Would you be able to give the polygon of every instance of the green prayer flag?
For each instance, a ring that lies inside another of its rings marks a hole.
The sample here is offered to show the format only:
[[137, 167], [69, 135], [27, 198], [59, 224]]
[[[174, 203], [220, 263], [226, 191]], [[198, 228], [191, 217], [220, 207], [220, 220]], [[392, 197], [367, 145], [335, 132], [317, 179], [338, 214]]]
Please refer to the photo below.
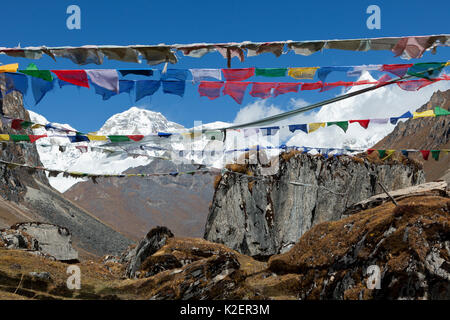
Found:
[[430, 63], [417, 63], [410, 67], [407, 72], [408, 75], [411, 75], [416, 77], [430, 79], [439, 77], [440, 74], [442, 70], [445, 66], [446, 64], [445, 62], [441, 63], [432, 62]]
[[53, 81], [53, 77], [51, 72], [48, 70], [39, 70], [35, 64], [31, 62], [25, 70], [18, 70], [19, 72], [35, 77], [40, 78], [47, 81]]
[[436, 160], [437, 161], [439, 160], [440, 150], [431, 150], [431, 152], [432, 158]]
[[24, 129], [28, 128], [34, 124], [33, 122], [26, 121], [22, 121], [20, 124], [23, 129]]
[[346, 132], [348, 128], [348, 121], [340, 121], [338, 122], [327, 122], [327, 126], [336, 125], [343, 129], [344, 132]]
[[123, 142], [130, 141], [130, 138], [128, 136], [122, 135], [109, 135], [108, 137], [111, 141], [112, 142]]
[[286, 76], [287, 68], [256, 68], [255, 70], [255, 74], [256, 76], [275, 77], [282, 77]]
[[377, 150], [380, 158], [384, 158], [386, 153], [386, 150]]
[[11, 140], [15, 142], [26, 141], [30, 141], [30, 139], [28, 135], [10, 135]]
[[449, 111], [439, 107], [435, 107], [434, 112], [436, 116], [441, 116], [450, 115], [450, 112]]

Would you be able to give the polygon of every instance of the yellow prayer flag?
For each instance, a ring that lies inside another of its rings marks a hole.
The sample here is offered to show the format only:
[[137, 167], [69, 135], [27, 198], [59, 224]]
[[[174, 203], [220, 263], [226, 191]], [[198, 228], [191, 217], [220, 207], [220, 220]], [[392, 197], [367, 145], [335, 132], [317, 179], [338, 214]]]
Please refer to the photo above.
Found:
[[0, 73], [7, 72], [17, 72], [18, 67], [19, 67], [18, 63], [13, 64], [1, 65], [0, 66]]
[[445, 65], [445, 67], [450, 66], [450, 61], [448, 61]]
[[0, 141], [8, 141], [10, 140], [10, 136], [7, 134], [0, 134]]
[[428, 111], [420, 112], [413, 112], [413, 119], [424, 117], [435, 117], [435, 115], [434, 110], [426, 110]]
[[108, 140], [107, 136], [97, 135], [92, 135], [88, 134], [87, 136], [89, 140], [94, 141], [106, 141]]
[[40, 124], [36, 124], [32, 125], [31, 129], [37, 129], [42, 127], [46, 127], [44, 125]]
[[320, 67], [299, 67], [297, 68], [288, 68], [288, 75], [294, 78], [295, 79], [313, 79], [316, 72], [316, 70]]
[[385, 160], [391, 156], [396, 150], [392, 150], [393, 149], [389, 150], [386, 150], [386, 156], [381, 160]]
[[309, 128], [308, 133], [314, 132], [315, 131], [321, 127], [325, 127], [326, 123], [324, 122], [320, 123], [310, 123], [308, 124]]

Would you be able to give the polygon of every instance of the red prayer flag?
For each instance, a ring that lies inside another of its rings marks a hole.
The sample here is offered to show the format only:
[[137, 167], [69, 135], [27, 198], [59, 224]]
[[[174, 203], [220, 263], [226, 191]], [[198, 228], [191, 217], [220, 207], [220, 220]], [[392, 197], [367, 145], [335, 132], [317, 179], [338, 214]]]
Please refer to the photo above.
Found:
[[134, 141], [139, 141], [143, 139], [145, 137], [142, 135], [127, 135], [128, 138]]
[[429, 154], [430, 154], [430, 150], [420, 150], [420, 151], [422, 154], [424, 160], [428, 160]]
[[287, 82], [289, 83], [277, 83], [274, 90], [273, 95], [275, 97], [281, 94], [283, 94], [291, 92], [298, 92], [300, 84], [301, 83], [291, 83]]
[[17, 130], [18, 130], [22, 129], [21, 124], [24, 120], [18, 119], [13, 119], [11, 123], [11, 128]]
[[241, 69], [222, 69], [224, 76], [227, 81], [242, 81], [254, 76], [255, 72], [255, 68], [245, 68]]
[[272, 88], [275, 88], [277, 84], [273, 82], [254, 82], [252, 88], [251, 92], [250, 90], [250, 95], [254, 97], [258, 97], [264, 99], [268, 98], [271, 96], [271, 92]]
[[403, 77], [406, 73], [408, 70], [413, 64], [384, 64], [381, 69], [381, 71], [384, 71], [389, 72], [397, 76], [398, 77]]
[[29, 135], [30, 142], [33, 143], [39, 139], [42, 138], [47, 137], [47, 135], [45, 134], [43, 135]]
[[408, 91], [416, 91], [422, 88], [435, 82], [437, 81], [432, 81], [425, 79], [419, 79], [417, 80], [410, 80], [397, 82], [397, 85], [402, 89]]
[[375, 151], [375, 149], [367, 149], [367, 151], [368, 155], [369, 155]]
[[332, 89], [336, 87], [343, 86], [347, 87], [352, 86], [353, 86], [353, 82], [349, 82], [339, 81], [338, 82], [328, 83], [324, 83], [322, 87], [321, 88], [320, 92], [326, 91]]
[[349, 120], [349, 123], [353, 123], [358, 122], [363, 128], [367, 129], [370, 121], [371, 120], [367, 119], [365, 120]]
[[243, 99], [247, 86], [251, 83], [249, 82], [242, 82], [236, 81], [238, 82], [232, 81], [227, 81], [223, 90], [223, 94], [228, 95], [230, 95], [238, 104], [242, 104]]
[[323, 85], [323, 84], [320, 80], [319, 82], [311, 83], [303, 83], [301, 87], [301, 90], [312, 90], [321, 89]]
[[217, 81], [201, 81], [199, 85], [198, 89], [200, 96], [205, 96], [212, 100], [217, 98], [220, 97], [220, 90], [223, 86], [223, 82]]
[[59, 79], [70, 83], [75, 85], [89, 88], [88, 78], [86, 72], [83, 70], [51, 70], [52, 72], [56, 74]]

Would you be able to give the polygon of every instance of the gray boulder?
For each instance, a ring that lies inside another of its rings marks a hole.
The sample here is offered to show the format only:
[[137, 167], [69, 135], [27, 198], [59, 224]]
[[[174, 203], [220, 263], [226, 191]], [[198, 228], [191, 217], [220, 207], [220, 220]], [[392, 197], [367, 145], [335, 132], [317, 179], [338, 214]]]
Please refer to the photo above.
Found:
[[30, 236], [37, 242], [33, 249], [54, 257], [56, 260], [69, 262], [78, 260], [78, 252], [72, 247], [71, 234], [67, 228], [51, 224], [34, 222], [28, 222], [26, 223], [19, 223], [12, 226], [11, 229], [28, 234]]
[[134, 278], [138, 275], [137, 273], [140, 268], [142, 264], [148, 257], [152, 255], [162, 247], [166, 244], [168, 238], [170, 238], [174, 236], [172, 232], [166, 227], [159, 226], [149, 231], [145, 238], [140, 241], [138, 245], [126, 254], [127, 259], [128, 261], [126, 269], [126, 276], [130, 278]]

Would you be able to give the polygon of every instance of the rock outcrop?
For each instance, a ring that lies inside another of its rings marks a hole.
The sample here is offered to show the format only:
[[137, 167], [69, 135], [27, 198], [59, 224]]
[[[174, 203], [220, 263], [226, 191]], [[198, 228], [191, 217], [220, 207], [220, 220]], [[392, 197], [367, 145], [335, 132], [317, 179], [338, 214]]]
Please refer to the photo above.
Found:
[[[290, 251], [270, 258], [268, 269], [277, 274], [296, 274], [300, 276], [298, 296], [303, 299], [450, 299], [450, 201], [448, 197], [432, 196], [416, 196], [399, 201], [399, 206], [389, 203], [356, 214], [336, 222], [323, 223], [308, 231]], [[367, 285], [371, 270], [379, 269], [373, 280], [379, 279], [379, 284], [375, 288]]]
[[[285, 252], [295, 244], [301, 236], [313, 226], [322, 222], [339, 220], [347, 207], [353, 204], [383, 191], [378, 184], [380, 182], [389, 190], [399, 189], [424, 182], [424, 173], [417, 164], [405, 159], [401, 162], [392, 160], [377, 164], [367, 159], [347, 156], [334, 157], [326, 159], [321, 156], [314, 156], [293, 151], [279, 155], [279, 169], [276, 175], [266, 176], [264, 180], [258, 180], [230, 173], [224, 174], [216, 188], [206, 225], [204, 238], [210, 241], [221, 243], [239, 252], [259, 258], [266, 258], [274, 254]], [[259, 175], [260, 168], [256, 165], [241, 165], [239, 170], [250, 175]]]
[[152, 255], [162, 247], [166, 242], [168, 238], [173, 237], [173, 235], [171, 231], [165, 227], [156, 227], [148, 232], [145, 238], [140, 241], [138, 245], [125, 255], [126, 259], [130, 259], [127, 262], [126, 272], [126, 276], [132, 278], [136, 276], [139, 269], [144, 261], [145, 260]]
[[25, 232], [37, 241], [38, 250], [53, 257], [57, 260], [62, 261], [74, 261], [78, 260], [78, 252], [72, 247], [71, 233], [67, 228], [51, 224], [30, 222], [32, 223], [20, 223], [12, 226], [11, 229], [13, 229]]
[[34, 222], [28, 222], [26, 223], [20, 223], [13, 225], [10, 229], [2, 230], [0, 232], [0, 239], [4, 244], [4, 246], [10, 249], [21, 249], [38, 252], [44, 256], [54, 258], [55, 260], [67, 262], [73, 262], [78, 260], [78, 252], [72, 247], [71, 234], [67, 228], [51, 224]]

